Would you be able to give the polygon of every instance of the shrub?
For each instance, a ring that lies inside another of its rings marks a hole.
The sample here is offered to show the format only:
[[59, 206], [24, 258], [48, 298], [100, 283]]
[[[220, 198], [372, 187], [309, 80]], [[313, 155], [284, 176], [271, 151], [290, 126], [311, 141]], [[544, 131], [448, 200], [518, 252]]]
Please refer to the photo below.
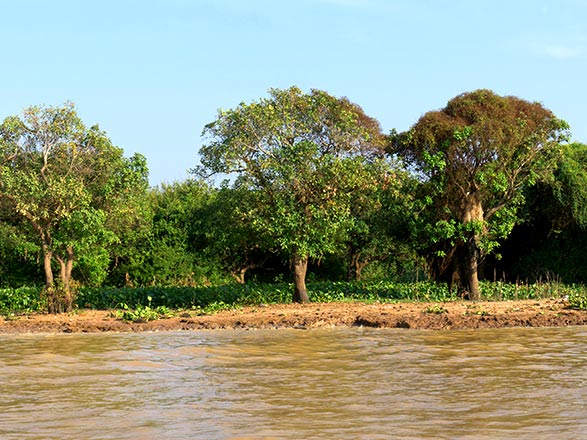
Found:
[[46, 300], [41, 297], [41, 288], [35, 287], [21, 287], [19, 288], [8, 288], [0, 289], [0, 314], [7, 316], [17, 314], [24, 314], [45, 311], [47, 308]]

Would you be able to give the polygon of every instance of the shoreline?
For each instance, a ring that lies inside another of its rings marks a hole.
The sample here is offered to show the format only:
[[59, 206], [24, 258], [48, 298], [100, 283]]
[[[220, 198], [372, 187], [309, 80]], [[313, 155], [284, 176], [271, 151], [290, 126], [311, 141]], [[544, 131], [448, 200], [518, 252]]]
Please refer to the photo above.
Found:
[[0, 319], [0, 334], [53, 333], [89, 333], [194, 330], [235, 329], [275, 329], [284, 328], [305, 329], [344, 326], [358, 326], [378, 328], [397, 328], [427, 330], [453, 330], [491, 328], [532, 327], [555, 327], [587, 325], [587, 311], [570, 309], [562, 298], [537, 300], [478, 302], [461, 301], [455, 302], [413, 302], [365, 304], [360, 302], [342, 303], [276, 304], [252, 306], [218, 312], [212, 315], [197, 315], [186, 312], [181, 313], [176, 316], [142, 323], [123, 321], [115, 317], [112, 310], [78, 310], [72, 313], [55, 315], [41, 314], [26, 315]]

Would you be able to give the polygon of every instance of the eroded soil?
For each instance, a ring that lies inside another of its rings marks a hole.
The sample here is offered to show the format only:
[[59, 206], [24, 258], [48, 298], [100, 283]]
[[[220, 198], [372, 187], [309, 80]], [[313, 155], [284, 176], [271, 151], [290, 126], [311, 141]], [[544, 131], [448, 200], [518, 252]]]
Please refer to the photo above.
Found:
[[79, 310], [69, 314], [51, 315], [39, 314], [6, 319], [0, 318], [0, 333], [121, 332], [187, 330], [206, 329], [255, 329], [278, 328], [308, 328], [342, 326], [425, 329], [429, 330], [516, 327], [533, 327], [583, 325], [587, 324], [587, 311], [570, 310], [563, 300], [548, 299], [537, 301], [423, 303], [370, 304], [356, 303], [322, 303], [265, 305], [220, 312], [216, 314], [200, 316], [186, 312], [174, 317], [142, 323], [126, 322], [116, 318], [112, 311]]

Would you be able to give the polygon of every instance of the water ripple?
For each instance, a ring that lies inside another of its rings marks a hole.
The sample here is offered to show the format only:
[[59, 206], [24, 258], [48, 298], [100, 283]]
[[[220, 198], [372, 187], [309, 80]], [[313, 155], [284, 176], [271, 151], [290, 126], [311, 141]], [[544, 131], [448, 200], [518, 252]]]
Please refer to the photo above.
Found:
[[0, 439], [40, 439], [324, 439], [348, 438], [363, 439], [410, 439], [581, 438], [587, 430], [587, 349], [585, 328], [525, 329], [431, 332], [384, 329], [341, 328], [308, 330], [230, 331], [87, 335], [0, 335], [0, 414]]

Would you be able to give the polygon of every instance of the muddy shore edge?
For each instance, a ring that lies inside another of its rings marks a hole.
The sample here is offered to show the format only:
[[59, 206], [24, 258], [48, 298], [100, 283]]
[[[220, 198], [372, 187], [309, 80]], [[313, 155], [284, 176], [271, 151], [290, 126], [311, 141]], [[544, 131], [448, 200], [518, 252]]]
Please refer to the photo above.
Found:
[[340, 303], [279, 304], [246, 307], [202, 316], [185, 313], [169, 318], [156, 320], [144, 323], [128, 322], [117, 319], [112, 311], [80, 310], [69, 314], [51, 315], [41, 314], [13, 317], [9, 319], [0, 318], [0, 333], [83, 333], [161, 331], [224, 329], [265, 329], [294, 328], [301, 329], [342, 326], [358, 326], [380, 328], [397, 328], [431, 330], [524, 327], [551, 327], [587, 325], [587, 311], [569, 309], [565, 301], [558, 299], [546, 299], [536, 301], [466, 302], [430, 303], [414, 302], [388, 304]]

